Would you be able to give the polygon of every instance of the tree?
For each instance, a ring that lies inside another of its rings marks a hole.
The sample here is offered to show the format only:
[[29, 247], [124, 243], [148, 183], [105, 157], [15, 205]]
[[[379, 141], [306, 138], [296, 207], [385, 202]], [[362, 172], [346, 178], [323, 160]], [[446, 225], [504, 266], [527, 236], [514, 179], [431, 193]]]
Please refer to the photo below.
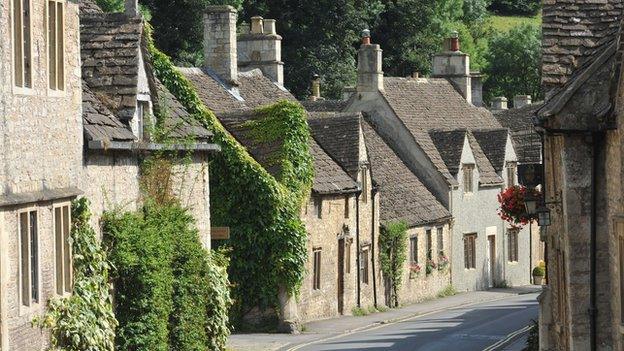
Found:
[[529, 15], [533, 16], [537, 14], [541, 8], [541, 0], [493, 0], [490, 9], [495, 12], [506, 15]]
[[393, 307], [399, 307], [398, 295], [398, 291], [402, 283], [403, 270], [405, 262], [407, 258], [407, 235], [408, 225], [404, 222], [393, 222], [382, 227], [379, 240], [380, 256], [381, 269], [388, 285], [391, 291], [390, 302]]
[[542, 97], [540, 88], [541, 32], [539, 27], [531, 25], [522, 25], [512, 29], [508, 32], [495, 35], [489, 41], [489, 51], [485, 54], [488, 64], [484, 72], [486, 76], [484, 87], [486, 101], [490, 101], [495, 96], [504, 96], [511, 100], [516, 95], [532, 95], [536, 100]]

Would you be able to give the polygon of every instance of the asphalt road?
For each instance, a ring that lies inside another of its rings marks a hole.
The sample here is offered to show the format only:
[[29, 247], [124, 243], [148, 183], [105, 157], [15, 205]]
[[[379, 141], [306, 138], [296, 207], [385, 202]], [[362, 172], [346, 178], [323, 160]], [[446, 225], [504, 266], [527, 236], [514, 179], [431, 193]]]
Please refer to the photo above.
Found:
[[504, 339], [509, 335], [531, 324], [533, 319], [538, 319], [538, 304], [536, 300], [537, 294], [527, 294], [512, 297], [502, 300], [465, 307], [452, 309], [421, 316], [391, 324], [382, 325], [371, 329], [308, 345], [296, 349], [303, 351], [351, 350], [378, 351], [481, 351]]

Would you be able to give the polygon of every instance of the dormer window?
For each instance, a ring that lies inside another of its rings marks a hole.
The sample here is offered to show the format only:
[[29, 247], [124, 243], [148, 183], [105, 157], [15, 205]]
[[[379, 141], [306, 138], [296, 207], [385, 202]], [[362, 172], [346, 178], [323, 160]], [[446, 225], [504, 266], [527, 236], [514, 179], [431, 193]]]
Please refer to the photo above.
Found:
[[140, 141], [149, 140], [149, 131], [151, 124], [150, 103], [147, 101], [137, 100], [137, 135]]
[[516, 162], [508, 162], [507, 165], [506, 169], [507, 173], [507, 187], [511, 187], [515, 185], [516, 185], [517, 177], [517, 166]]
[[474, 189], [474, 171], [475, 167], [474, 164], [464, 164], [462, 167], [464, 193], [473, 193]]

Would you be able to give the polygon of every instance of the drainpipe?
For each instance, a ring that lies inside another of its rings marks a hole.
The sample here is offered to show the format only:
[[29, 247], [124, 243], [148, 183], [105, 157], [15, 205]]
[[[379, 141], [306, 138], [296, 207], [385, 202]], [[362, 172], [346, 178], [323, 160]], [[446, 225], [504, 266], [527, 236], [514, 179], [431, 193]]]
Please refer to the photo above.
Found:
[[371, 248], [372, 264], [373, 291], [374, 308], [377, 308], [377, 294], [376, 287], [377, 289], [376, 280], [376, 269], [375, 260], [376, 262], [375, 253], [376, 242], [375, 239], [375, 209], [376, 211], [375, 200], [378, 190], [375, 186], [372, 190], [372, 194], [371, 198], [372, 202], [372, 213], [371, 240], [372, 244]]
[[597, 251], [597, 187], [596, 182], [598, 170], [598, 159], [601, 154], [601, 145], [598, 141], [604, 139], [604, 133], [593, 132], [592, 137], [591, 196], [591, 226], [590, 249], [590, 308], [589, 312], [590, 316], [590, 338], [591, 350], [594, 351], [597, 349], [597, 313], [596, 290], [597, 284], [596, 279]]
[[361, 306], [361, 287], [360, 270], [361, 266], [360, 259], [360, 232], [359, 228], [360, 216], [360, 208], [359, 203], [360, 199], [361, 191], [356, 194], [356, 261], [357, 269], [356, 267], [357, 279], [357, 307], [360, 308]]

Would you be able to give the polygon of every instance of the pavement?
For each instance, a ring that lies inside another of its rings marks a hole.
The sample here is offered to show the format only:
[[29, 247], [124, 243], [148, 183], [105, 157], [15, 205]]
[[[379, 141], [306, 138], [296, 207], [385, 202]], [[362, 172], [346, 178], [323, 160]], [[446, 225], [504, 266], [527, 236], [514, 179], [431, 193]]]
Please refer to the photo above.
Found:
[[[379, 313], [358, 317], [350, 316], [314, 321], [304, 324], [303, 333], [297, 335], [281, 334], [234, 334], [229, 338], [228, 349], [236, 351], [321, 350], [363, 349], [364, 345], [356, 342], [376, 330], [401, 329], [408, 324], [411, 332], [400, 331], [405, 338], [421, 332], [423, 318], [436, 314], [449, 314], [440, 316], [440, 322], [456, 320], [465, 314], [476, 309], [480, 310], [482, 314], [475, 314], [485, 323], [492, 318], [504, 316], [508, 311], [525, 310], [522, 317], [505, 321], [513, 328], [518, 320], [522, 324], [527, 317], [537, 312], [536, 295], [542, 290], [538, 285], [521, 287], [461, 293], [454, 296], [431, 300]], [[513, 347], [508, 351], [516, 351], [525, 335], [517, 335], [512, 339], [495, 350]], [[493, 335], [486, 346], [504, 339], [509, 333]], [[500, 301], [502, 307], [508, 303], [519, 304], [514, 308], [500, 308], [486, 305]], [[324, 347], [319, 345], [331, 342], [340, 338], [345, 344]], [[470, 323], [463, 323], [464, 329], [479, 327]], [[458, 336], [457, 328], [450, 330], [446, 328], [448, 333]], [[365, 348], [370, 350], [393, 349], [383, 345], [383, 348]], [[522, 307], [533, 303], [534, 311]], [[405, 350], [415, 350], [411, 341]], [[424, 333], [440, 338], [440, 333]], [[496, 327], [503, 326], [503, 322], [492, 325]], [[482, 344], [477, 341], [475, 351]], [[436, 326], [443, 333], [443, 326]], [[461, 350], [471, 350], [462, 346]], [[402, 346], [395, 350], [404, 350]], [[492, 314], [490, 310], [499, 311]], [[520, 304], [513, 299], [519, 299]], [[506, 330], [499, 330], [499, 334]], [[355, 344], [350, 346], [349, 341]], [[453, 350], [446, 347], [444, 350]], [[469, 308], [475, 305], [475, 309]]]

